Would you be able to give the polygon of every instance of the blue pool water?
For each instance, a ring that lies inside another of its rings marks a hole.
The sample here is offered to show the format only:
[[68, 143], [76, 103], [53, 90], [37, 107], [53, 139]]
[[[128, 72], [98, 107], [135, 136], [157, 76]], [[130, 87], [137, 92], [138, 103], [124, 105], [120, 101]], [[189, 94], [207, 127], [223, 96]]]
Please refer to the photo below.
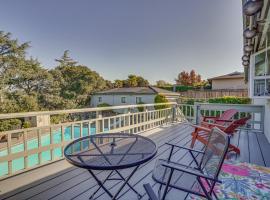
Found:
[[[24, 158], [22, 157], [12, 161], [12, 173], [24, 169]], [[39, 164], [38, 158], [38, 154], [33, 154], [27, 157], [27, 159], [28, 167], [32, 167]], [[62, 139], [61, 133], [61, 129], [59, 128], [60, 129], [54, 131], [52, 135], [53, 135], [53, 142], [54, 144], [61, 143]], [[38, 139], [36, 138], [27, 141], [27, 149], [29, 150], [33, 149], [38, 148]], [[41, 136], [41, 146], [46, 146], [50, 144], [51, 144], [50, 134], [46, 134]], [[4, 175], [8, 174], [8, 162], [4, 162], [0, 163], [0, 177]], [[52, 160], [50, 151], [45, 151], [41, 153], [41, 163]], [[13, 146], [11, 149], [11, 153], [17, 153], [23, 151], [24, 151], [24, 144], [20, 144]], [[65, 127], [64, 137], [64, 141], [68, 141], [71, 140], [71, 127], [67, 127], [66, 129]], [[63, 153], [61, 148], [55, 148], [53, 151], [53, 155], [55, 159], [59, 158], [63, 156]], [[74, 137], [75, 139], [80, 137], [80, 127], [78, 126], [74, 126]], [[88, 127], [83, 127], [82, 135], [87, 137], [88, 133]], [[1, 150], [0, 152], [0, 156], [6, 156], [7, 154], [7, 150]], [[91, 128], [90, 131], [91, 134], [95, 134], [96, 131], [95, 128]]]

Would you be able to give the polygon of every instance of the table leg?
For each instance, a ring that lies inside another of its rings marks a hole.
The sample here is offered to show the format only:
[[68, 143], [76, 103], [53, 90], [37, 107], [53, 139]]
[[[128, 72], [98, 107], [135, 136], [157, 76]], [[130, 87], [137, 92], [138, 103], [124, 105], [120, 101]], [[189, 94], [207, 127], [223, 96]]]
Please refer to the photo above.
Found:
[[[117, 170], [115, 170], [111, 171], [107, 177], [106, 177], [104, 181], [100, 181], [97, 176], [96, 176], [92, 170], [88, 170], [89, 172], [93, 177], [96, 181], [98, 183], [99, 187], [90, 197], [89, 199], [93, 199], [96, 194], [100, 189], [101, 188], [109, 195], [112, 200], [116, 200], [117, 197], [123, 189], [125, 185], [128, 185], [131, 190], [136, 193], [139, 199], [143, 196], [131, 186], [128, 181], [129, 181], [134, 174], [137, 170], [139, 167], [140, 166], [136, 166], [128, 177], [125, 179], [121, 173]], [[124, 181], [124, 182], [117, 191], [115, 195], [114, 195], [104, 186], [105, 182], [111, 180], [110, 177], [113, 173], [114, 171], [118, 174], [121, 179], [112, 179], [115, 180], [120, 180]]]
[[127, 178], [126, 180], [125, 178], [125, 181], [116, 193], [113, 197], [112, 200], [116, 200], [117, 197], [124, 187], [128, 182], [130, 179], [132, 177], [139, 167], [139, 165], [135, 167], [135, 168]]
[[[138, 196], [140, 198], [143, 196], [137, 191], [127, 182], [126, 184], [128, 185], [130, 189], [134, 191]], [[121, 175], [121, 173], [119, 171], [115, 170], [118, 175], [124, 180], [126, 179]]]
[[101, 188], [112, 198], [113, 198], [113, 196], [109, 190], [107, 190], [107, 189], [103, 184], [91, 170], [88, 170], [89, 172], [93, 177]]
[[[100, 189], [101, 188], [103, 187], [99, 184], [99, 186], [97, 190], [93, 193], [89, 199], [93, 199], [95, 195]], [[111, 175], [112, 175], [113, 171], [112, 170], [109, 174], [101, 184], [104, 185], [107, 180], [108, 180]]]

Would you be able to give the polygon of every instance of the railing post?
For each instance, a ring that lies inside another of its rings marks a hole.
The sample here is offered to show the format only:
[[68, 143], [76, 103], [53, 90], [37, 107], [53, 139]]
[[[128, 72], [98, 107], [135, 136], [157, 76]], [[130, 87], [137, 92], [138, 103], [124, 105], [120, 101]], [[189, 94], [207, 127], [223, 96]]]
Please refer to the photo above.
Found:
[[195, 123], [197, 126], [200, 122], [200, 104], [195, 102], [194, 107], [194, 111]]
[[96, 133], [102, 132], [101, 131], [102, 125], [100, 123], [100, 119], [102, 119], [102, 112], [98, 111], [96, 111]]
[[263, 133], [264, 133], [264, 129], [265, 117], [265, 109], [264, 105], [262, 110], [261, 108], [261, 121], [260, 128]]
[[177, 120], [176, 111], [177, 113], [177, 105], [173, 105], [172, 112], [172, 122], [176, 122]]

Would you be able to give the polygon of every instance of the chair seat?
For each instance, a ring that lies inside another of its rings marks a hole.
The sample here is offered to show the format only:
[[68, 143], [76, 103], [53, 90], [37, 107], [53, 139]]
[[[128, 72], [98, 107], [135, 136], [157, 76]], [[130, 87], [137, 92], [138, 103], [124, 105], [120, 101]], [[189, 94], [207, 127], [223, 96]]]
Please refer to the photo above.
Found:
[[[160, 159], [156, 161], [155, 168], [154, 168], [152, 176], [155, 181], [161, 184], [165, 185], [167, 182], [169, 177], [170, 169], [162, 165], [164, 163], [170, 164], [171, 165], [177, 167], [177, 166], [184, 167], [191, 170], [197, 171], [200, 172], [196, 168], [192, 166], [188, 166], [178, 163], [173, 162], [169, 162], [166, 160]], [[174, 173], [174, 174], [171, 180], [171, 185], [177, 187], [185, 187], [190, 189], [193, 184], [196, 180], [196, 177], [197, 176], [185, 174], [183, 177], [183, 172], [175, 170]], [[183, 183], [183, 180], [187, 180], [185, 181]]]

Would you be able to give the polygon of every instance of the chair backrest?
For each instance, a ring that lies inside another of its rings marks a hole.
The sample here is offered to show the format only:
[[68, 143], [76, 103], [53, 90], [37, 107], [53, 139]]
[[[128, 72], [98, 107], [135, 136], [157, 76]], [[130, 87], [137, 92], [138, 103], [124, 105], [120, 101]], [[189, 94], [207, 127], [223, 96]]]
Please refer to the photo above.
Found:
[[235, 120], [228, 125], [224, 130], [225, 133], [229, 134], [233, 134], [236, 130], [238, 128], [242, 126], [246, 125], [247, 121], [251, 118], [250, 114], [249, 116]]
[[228, 150], [230, 140], [228, 135], [216, 127], [213, 127], [211, 131], [208, 141], [207, 145], [206, 145], [204, 154], [201, 161], [200, 166], [204, 173], [213, 178], [217, 179], [221, 168]]
[[[229, 120], [233, 118], [234, 116], [238, 111], [235, 109], [231, 109], [227, 110], [218, 117], [217, 119], [222, 120]], [[227, 124], [225, 123], [227, 122], [215, 120], [214, 124], [215, 123], [221, 125]]]

